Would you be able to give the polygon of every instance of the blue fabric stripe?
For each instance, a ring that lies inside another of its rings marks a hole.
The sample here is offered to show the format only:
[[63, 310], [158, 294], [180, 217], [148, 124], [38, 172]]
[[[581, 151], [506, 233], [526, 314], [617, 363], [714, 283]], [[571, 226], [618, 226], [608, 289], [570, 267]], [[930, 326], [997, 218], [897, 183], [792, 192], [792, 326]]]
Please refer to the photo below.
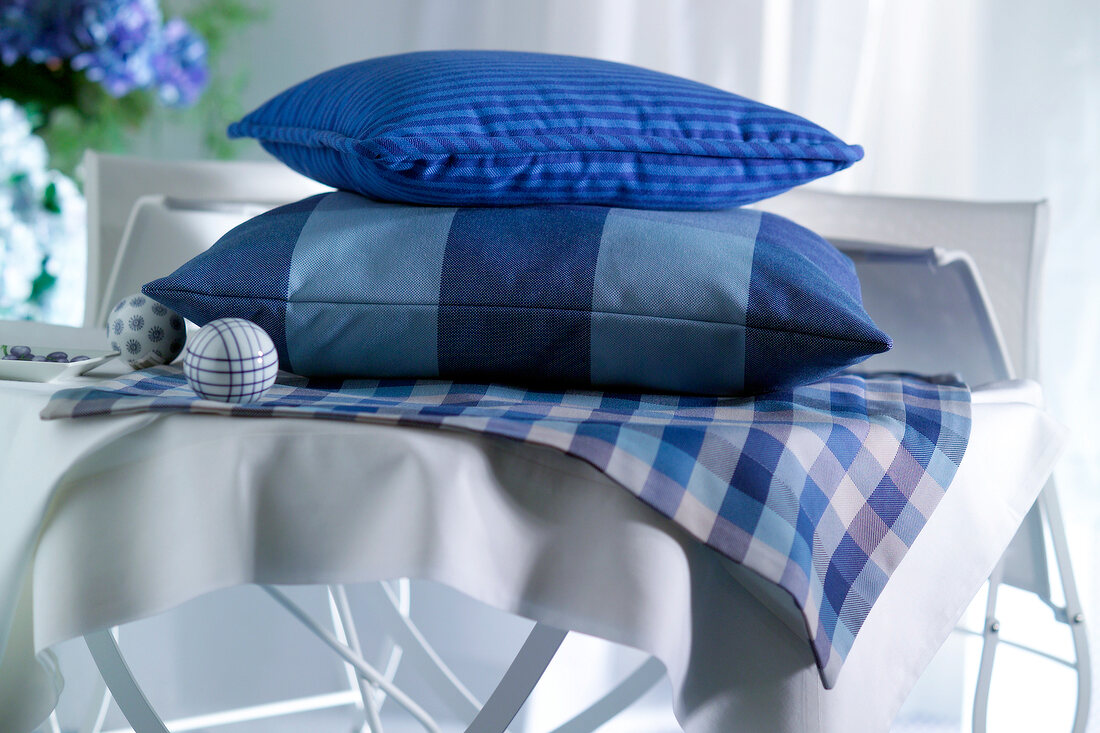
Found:
[[[381, 377], [438, 375], [436, 352], [437, 307], [444, 248], [455, 210], [399, 206], [372, 202], [352, 193], [338, 192], [324, 197], [302, 229], [290, 265], [286, 324], [290, 364], [300, 372], [321, 376], [356, 375], [366, 373]], [[331, 303], [345, 303], [348, 307], [332, 308]]]
[[[592, 379], [595, 384], [618, 385], [637, 384], [642, 375], [651, 375], [674, 391], [710, 393], [717, 384], [732, 385], [733, 391], [740, 391], [745, 371], [744, 327], [749, 291], [749, 278], [759, 219], [756, 212], [701, 217], [688, 212], [635, 212], [612, 209], [605, 224], [596, 270], [592, 328]], [[653, 312], [652, 304], [658, 304], [662, 318], [626, 318], [621, 315]], [[705, 227], [696, 226], [700, 218], [708, 221]]]
[[458, 378], [477, 373], [481, 378], [501, 381], [532, 380], [536, 382], [586, 383], [590, 375], [589, 346], [594, 273], [607, 209], [574, 207], [528, 207], [508, 210], [462, 209], [454, 216], [443, 257], [439, 296], [438, 345], [440, 375]]

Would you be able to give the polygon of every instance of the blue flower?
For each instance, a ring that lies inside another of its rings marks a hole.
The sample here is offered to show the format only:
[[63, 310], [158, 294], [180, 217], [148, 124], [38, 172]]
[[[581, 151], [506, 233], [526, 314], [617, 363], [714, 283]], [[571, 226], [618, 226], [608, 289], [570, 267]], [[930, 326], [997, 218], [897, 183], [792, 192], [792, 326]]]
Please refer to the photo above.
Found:
[[197, 101], [208, 81], [207, 50], [205, 42], [182, 19], [174, 18], [164, 25], [162, 35], [162, 47], [152, 60], [156, 73], [159, 97], [163, 103], [169, 106], [188, 106]]
[[0, 8], [0, 62], [6, 65], [12, 65], [21, 58], [31, 55], [36, 43], [43, 35], [42, 27], [45, 14], [38, 9], [32, 10], [33, 0], [6, 0]]
[[121, 97], [135, 90], [155, 88], [162, 103], [173, 106], [188, 106], [198, 99], [209, 78], [206, 43], [185, 21], [175, 18], [165, 23], [157, 0], [3, 0], [0, 10], [0, 63], [10, 65], [23, 58], [43, 64], [65, 61], [75, 70], [83, 72], [87, 78], [100, 84], [112, 96]]

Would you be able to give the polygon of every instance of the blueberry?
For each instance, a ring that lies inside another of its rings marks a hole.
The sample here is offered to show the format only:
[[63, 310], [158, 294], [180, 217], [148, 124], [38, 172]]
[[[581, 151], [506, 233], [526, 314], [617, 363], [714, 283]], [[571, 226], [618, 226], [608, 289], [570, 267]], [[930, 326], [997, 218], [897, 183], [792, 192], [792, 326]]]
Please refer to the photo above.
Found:
[[39, 362], [45, 362], [47, 361], [47, 357], [39, 355], [37, 355], [29, 359], [30, 361]]
[[30, 347], [23, 345], [17, 345], [11, 347], [9, 351], [10, 354], [21, 359], [26, 357], [30, 357], [32, 354]]
[[69, 357], [67, 353], [62, 351], [56, 351], [46, 355], [45, 360], [53, 362], [68, 362]]
[[13, 355], [8, 354], [10, 355], [3, 356], [0, 360], [22, 360], [18, 357]]
[[80, 362], [80, 361], [89, 360], [89, 357], [85, 355], [78, 355], [68, 359], [69, 363]]

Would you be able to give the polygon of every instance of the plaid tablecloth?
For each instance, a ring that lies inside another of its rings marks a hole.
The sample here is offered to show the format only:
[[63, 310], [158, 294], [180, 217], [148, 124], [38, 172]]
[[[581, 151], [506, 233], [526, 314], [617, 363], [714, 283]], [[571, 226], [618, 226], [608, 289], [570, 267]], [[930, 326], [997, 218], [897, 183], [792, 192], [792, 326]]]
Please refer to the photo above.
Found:
[[572, 391], [537, 391], [501, 385], [463, 384], [433, 380], [310, 380], [285, 374], [258, 404], [234, 405], [197, 399], [177, 367], [158, 367], [90, 387], [58, 391], [41, 413], [45, 419], [156, 411], [204, 413], [246, 417], [296, 417], [449, 428], [495, 435], [555, 448], [588, 462], [703, 542], [785, 589], [800, 607], [824, 685], [832, 688], [855, 637], [876, 599], [946, 491], [962, 458], [970, 431], [970, 391], [951, 380], [929, 381], [908, 375], [842, 375], [791, 390], [746, 399]]

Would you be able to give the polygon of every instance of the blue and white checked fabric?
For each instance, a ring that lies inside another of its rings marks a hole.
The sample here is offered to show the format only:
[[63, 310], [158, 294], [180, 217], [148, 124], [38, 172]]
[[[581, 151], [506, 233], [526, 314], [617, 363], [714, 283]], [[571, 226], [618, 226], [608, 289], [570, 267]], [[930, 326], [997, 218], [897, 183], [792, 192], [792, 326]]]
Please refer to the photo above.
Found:
[[334, 191], [280, 207], [245, 222], [175, 272], [145, 285], [143, 292], [201, 326], [216, 318], [241, 317], [259, 324], [273, 338], [283, 369], [306, 376], [372, 378], [429, 378], [560, 387], [590, 387], [730, 395], [762, 392], [820, 379], [890, 347], [890, 339], [877, 328], [863, 307], [854, 264], [822, 237], [780, 216], [744, 209], [708, 212], [652, 211], [585, 206], [449, 208], [379, 203], [353, 193]]
[[158, 367], [96, 386], [58, 391], [41, 413], [44, 419], [153, 411], [207, 413], [237, 416], [316, 418], [467, 430], [552, 447], [588, 462], [704, 543], [788, 591], [801, 610], [824, 685], [832, 688], [855, 637], [876, 599], [944, 494], [961, 462], [971, 428], [969, 389], [955, 382], [936, 383], [909, 376], [844, 374], [788, 391], [741, 399], [574, 391], [533, 391], [513, 387], [428, 380], [321, 381], [284, 374], [261, 402], [239, 406], [197, 399], [176, 367]]
[[229, 127], [229, 137], [256, 137], [266, 150], [299, 172], [330, 185], [388, 201], [443, 205], [597, 204], [652, 209], [717, 209], [753, 202], [847, 167], [864, 156], [860, 146], [848, 145], [818, 125], [793, 114], [697, 82], [632, 66], [589, 58], [500, 51], [427, 51], [376, 58], [332, 69], [288, 89]]

